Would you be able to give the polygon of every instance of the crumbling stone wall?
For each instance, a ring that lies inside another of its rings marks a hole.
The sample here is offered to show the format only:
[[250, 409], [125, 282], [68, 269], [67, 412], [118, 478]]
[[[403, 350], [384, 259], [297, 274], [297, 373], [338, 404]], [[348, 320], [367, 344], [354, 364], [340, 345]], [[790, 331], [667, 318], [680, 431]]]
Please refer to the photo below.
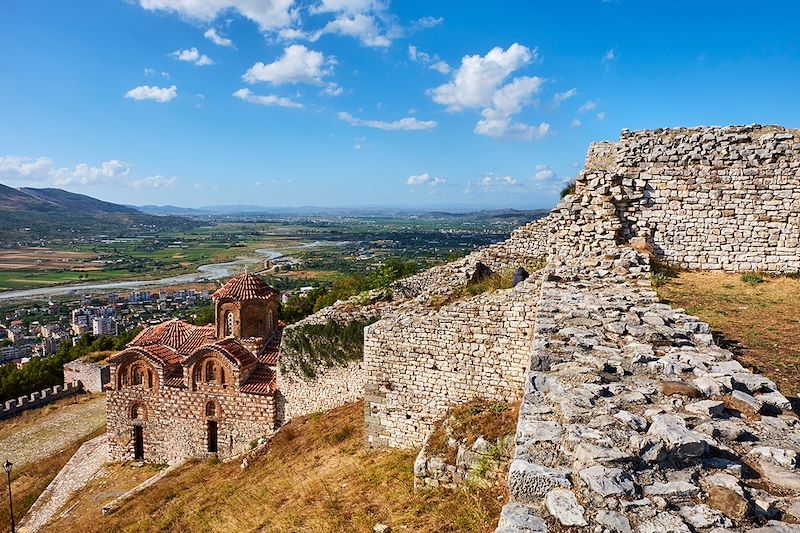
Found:
[[[774, 126], [732, 126], [723, 128], [714, 127], [624, 131], [617, 143], [595, 143], [590, 149], [584, 171], [577, 178], [576, 193], [556, 209], [563, 228], [552, 227], [554, 232], [569, 231], [572, 238], [551, 240], [580, 253], [613, 241], [624, 244], [637, 236], [645, 240], [658, 257], [691, 269], [741, 271], [800, 272], [800, 130], [790, 130]], [[561, 255], [566, 256], [570, 250], [560, 249]]]
[[278, 382], [282, 385], [275, 401], [278, 405], [277, 417], [280, 424], [284, 424], [294, 418], [308, 414], [333, 409], [362, 398], [364, 389], [364, 370], [362, 361], [352, 361], [343, 366], [321, 366], [317, 367], [314, 377], [308, 377], [294, 373], [284, 373], [279, 370], [278, 375]]
[[83, 387], [84, 391], [95, 393], [103, 391], [105, 385], [109, 383], [110, 377], [110, 372], [108, 364], [96, 362], [85, 363], [79, 360], [75, 360], [64, 365], [64, 382]]
[[[797, 459], [800, 448], [800, 424], [788, 401], [770, 380], [745, 370], [728, 351], [715, 346], [708, 325], [678, 309], [660, 303], [650, 286], [647, 258], [626, 247], [574, 258], [546, 271], [539, 302], [530, 363], [516, 435], [516, 453], [509, 472], [510, 499], [501, 516], [497, 533], [525, 533], [579, 526], [589, 530], [626, 532], [691, 531], [790, 531], [780, 520], [800, 521], [800, 476]], [[747, 529], [767, 522], [764, 529]]]
[[66, 383], [62, 386], [58, 385], [25, 395], [15, 399], [7, 400], [0, 408], [0, 419], [7, 418], [20, 413], [26, 410], [42, 406], [56, 400], [70, 396], [82, 391], [82, 388], [71, 383]]
[[365, 434], [367, 445], [373, 447], [386, 446], [408, 448], [418, 447], [435, 422], [451, 406], [477, 398], [492, 400], [513, 400], [519, 397], [528, 362], [535, 305], [539, 288], [538, 279], [528, 280], [513, 288], [486, 293], [438, 309], [417, 307], [414, 312], [399, 312], [368, 327], [365, 333], [364, 363], [366, 376], [365, 393]]

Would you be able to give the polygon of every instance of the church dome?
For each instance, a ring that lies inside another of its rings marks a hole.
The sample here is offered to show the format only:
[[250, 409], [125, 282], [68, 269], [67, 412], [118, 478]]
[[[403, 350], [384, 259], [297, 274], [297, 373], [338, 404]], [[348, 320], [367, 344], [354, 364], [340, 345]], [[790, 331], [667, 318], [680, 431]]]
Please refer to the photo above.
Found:
[[267, 300], [276, 297], [280, 292], [267, 284], [258, 276], [251, 274], [245, 273], [232, 278], [222, 287], [213, 294], [214, 300], [227, 299], [242, 301], [247, 300]]

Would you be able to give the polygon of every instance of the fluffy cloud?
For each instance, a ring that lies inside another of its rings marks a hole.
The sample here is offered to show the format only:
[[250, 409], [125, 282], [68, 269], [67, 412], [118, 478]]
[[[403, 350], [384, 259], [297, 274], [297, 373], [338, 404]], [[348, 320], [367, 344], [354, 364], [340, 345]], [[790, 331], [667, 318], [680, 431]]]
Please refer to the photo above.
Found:
[[431, 55], [418, 49], [415, 45], [408, 45], [408, 56], [411, 61], [423, 63], [431, 69], [446, 75], [451, 71], [451, 67], [436, 54]]
[[360, 13], [338, 15], [334, 20], [329, 22], [320, 30], [313, 34], [310, 40], [315, 41], [325, 34], [336, 34], [354, 37], [360, 40], [364, 45], [372, 47], [388, 47], [391, 43], [390, 38], [382, 32], [373, 16]]
[[376, 0], [322, 0], [319, 4], [315, 5], [310, 8], [310, 13], [335, 12], [358, 13], [369, 11], [381, 11], [387, 7], [382, 1]]
[[53, 161], [45, 157], [34, 158], [15, 156], [0, 157], [0, 178], [12, 181], [43, 181], [57, 186], [78, 185], [84, 186], [104, 182], [112, 182], [129, 175], [132, 166], [128, 163], [117, 160], [111, 160], [104, 162], [97, 166], [81, 163], [72, 168], [65, 167], [55, 168]]
[[177, 96], [177, 89], [175, 85], [168, 87], [163, 87], [142, 85], [129, 90], [125, 95], [126, 98], [137, 100], [154, 100], [161, 103], [167, 102], [173, 99]]
[[[478, 186], [485, 192], [493, 192], [517, 188], [519, 184], [518, 180], [512, 176], [508, 175], [502, 176], [498, 176], [491, 173], [486, 173], [478, 183]], [[468, 184], [468, 189], [471, 190], [472, 184]]]
[[444, 17], [438, 17], [426, 16], [416, 20], [411, 25], [413, 29], [421, 29], [432, 28], [441, 25], [444, 21]]
[[506, 83], [512, 73], [537, 59], [537, 51], [515, 43], [505, 50], [498, 47], [491, 50], [484, 56], [476, 55], [463, 57], [461, 65], [454, 73], [451, 81], [429, 91], [429, 94], [435, 102], [446, 106], [447, 112], [459, 112], [468, 108], [481, 108], [481, 118], [473, 129], [476, 134], [497, 138], [506, 138], [526, 141], [543, 138], [549, 131], [549, 124], [543, 122], [536, 126], [514, 121], [512, 117], [534, 102], [541, 89], [544, 79], [536, 76], [523, 76], [517, 77]]
[[214, 62], [211, 58], [204, 54], [200, 54], [197, 48], [193, 47], [192, 48], [183, 50], [177, 50], [169, 55], [177, 60], [194, 63], [195, 65], [202, 66], [214, 64]]
[[420, 121], [413, 117], [406, 117], [392, 122], [388, 122], [375, 120], [364, 120], [353, 117], [350, 113], [344, 112], [340, 112], [338, 115], [340, 119], [354, 126], [362, 126], [389, 131], [397, 131], [399, 130], [408, 131], [429, 130], [437, 127], [438, 123], [434, 121]]
[[234, 96], [244, 101], [251, 103], [268, 106], [277, 106], [289, 108], [303, 108], [302, 104], [285, 97], [281, 97], [274, 95], [259, 95], [253, 94], [248, 88], [242, 88], [233, 93]]
[[214, 28], [210, 28], [204, 33], [204, 37], [209, 40], [213, 43], [219, 46], [229, 47], [233, 47], [233, 43], [231, 39], [221, 36]]
[[556, 107], [565, 101], [573, 97], [577, 94], [577, 88], [572, 88], [566, 91], [554, 94], [553, 98], [553, 102]]
[[247, 83], [265, 82], [275, 85], [302, 83], [316, 85], [324, 85], [328, 83], [323, 78], [331, 74], [336, 61], [332, 58], [326, 58], [322, 53], [307, 49], [304, 45], [295, 44], [285, 48], [282, 56], [272, 63], [267, 64], [260, 62], [256, 63], [242, 76]]
[[413, 186], [422, 185], [426, 184], [433, 187], [446, 183], [445, 178], [439, 177], [431, 177], [429, 173], [423, 173], [425, 174], [415, 175], [409, 176], [406, 181], [409, 186]]
[[232, 11], [255, 22], [262, 31], [278, 29], [289, 25], [294, 19], [292, 8], [295, 0], [138, 0], [142, 8], [149, 10], [161, 10], [175, 13], [190, 19], [206, 22], [211, 22], [222, 14]]
[[461, 65], [455, 72], [451, 81], [429, 91], [435, 102], [447, 106], [448, 112], [457, 112], [467, 108], [485, 107], [491, 105], [492, 99], [499, 86], [510, 74], [529, 63], [537, 57], [537, 50], [531, 50], [524, 46], [514, 43], [506, 50], [497, 47], [489, 51], [485, 56], [475, 55], [463, 57]]
[[118, 160], [111, 160], [103, 162], [96, 166], [85, 163], [80, 163], [71, 168], [67, 167], [56, 168], [52, 160], [45, 157], [34, 158], [14, 156], [0, 156], [0, 179], [27, 185], [33, 182], [41, 182], [58, 187], [105, 185], [130, 186], [136, 188], [160, 188], [173, 187], [176, 181], [175, 177], [169, 178], [160, 175], [141, 178], [134, 178], [130, 176], [133, 166], [129, 163]]
[[573, 128], [575, 128], [579, 127], [582, 123], [578, 118], [574, 118], [571, 122], [570, 126]]
[[171, 188], [175, 186], [176, 178], [172, 177], [168, 178], [160, 175], [147, 177], [129, 182], [129, 186], [136, 188], [149, 188], [153, 189], [164, 188]]
[[15, 156], [2, 156], [0, 159], [0, 177], [4, 180], [16, 180], [20, 179], [35, 180], [46, 179], [53, 167], [53, 163], [51, 159], [44, 157], [34, 158]]
[[538, 164], [535, 168], [533, 177], [534, 181], [538, 181], [538, 182], [550, 180], [556, 176], [555, 172], [546, 164]]

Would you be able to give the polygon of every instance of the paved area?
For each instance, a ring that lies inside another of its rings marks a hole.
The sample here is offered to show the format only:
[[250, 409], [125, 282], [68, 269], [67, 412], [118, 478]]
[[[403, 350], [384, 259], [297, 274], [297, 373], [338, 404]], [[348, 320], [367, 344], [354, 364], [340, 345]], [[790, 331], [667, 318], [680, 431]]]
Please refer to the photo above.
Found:
[[0, 441], [0, 463], [8, 459], [17, 467], [54, 455], [70, 444], [104, 426], [106, 417], [105, 397], [100, 397], [82, 403], [62, 406], [52, 414], [24, 425]]
[[75, 492], [81, 489], [102, 469], [104, 464], [108, 459], [108, 448], [105, 435], [101, 435], [84, 443], [62, 469], [33, 505], [21, 523], [19, 529], [20, 533], [34, 533], [49, 522]]

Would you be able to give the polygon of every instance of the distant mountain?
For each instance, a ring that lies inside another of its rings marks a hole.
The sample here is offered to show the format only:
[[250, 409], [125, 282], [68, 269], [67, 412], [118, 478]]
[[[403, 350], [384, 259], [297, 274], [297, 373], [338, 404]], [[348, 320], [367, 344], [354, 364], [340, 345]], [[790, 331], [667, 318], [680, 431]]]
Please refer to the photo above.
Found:
[[128, 236], [137, 231], [153, 231], [186, 228], [196, 224], [189, 219], [172, 216], [155, 216], [143, 213], [134, 208], [102, 201], [88, 196], [53, 188], [13, 188], [0, 184], [0, 242], [7, 244], [30, 244], [43, 240], [62, 240], [67, 241], [100, 235], [117, 236]]
[[187, 208], [168, 205], [161, 206], [153, 205], [144, 205], [142, 206], [128, 206], [134, 208], [141, 212], [148, 214], [160, 216], [170, 215], [179, 216], [206, 216], [214, 213], [201, 209]]

